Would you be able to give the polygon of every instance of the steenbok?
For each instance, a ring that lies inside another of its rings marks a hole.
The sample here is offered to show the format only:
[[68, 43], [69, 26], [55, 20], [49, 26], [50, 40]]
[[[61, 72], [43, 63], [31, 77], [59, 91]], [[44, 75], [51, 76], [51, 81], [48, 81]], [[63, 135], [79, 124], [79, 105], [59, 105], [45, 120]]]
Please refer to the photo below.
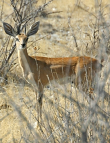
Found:
[[[29, 56], [27, 52], [27, 44], [29, 36], [36, 34], [38, 30], [39, 26], [39, 22], [37, 22], [31, 26], [30, 30], [26, 33], [28, 34], [21, 34], [20, 31], [16, 32], [13, 28], [12, 26], [7, 23], [4, 22], [3, 24], [5, 32], [9, 35], [14, 37], [16, 41], [16, 44], [18, 52], [18, 58], [20, 66], [22, 70], [23, 77], [32, 85], [35, 91], [36, 95], [37, 102], [38, 116], [38, 121], [40, 116], [41, 117], [42, 104], [43, 92], [45, 85], [49, 84], [50, 81], [65, 78], [75, 77], [74, 83], [79, 90], [80, 84], [82, 85], [82, 90], [87, 93], [88, 92], [93, 88], [91, 88], [91, 84], [94, 80], [94, 78], [97, 72], [101, 70], [102, 66], [96, 59], [89, 57], [84, 56], [78, 57], [69, 57], [53, 58], [43, 57], [33, 56]], [[88, 84], [87, 89], [83, 84], [87, 82], [88, 80], [90, 84]]]

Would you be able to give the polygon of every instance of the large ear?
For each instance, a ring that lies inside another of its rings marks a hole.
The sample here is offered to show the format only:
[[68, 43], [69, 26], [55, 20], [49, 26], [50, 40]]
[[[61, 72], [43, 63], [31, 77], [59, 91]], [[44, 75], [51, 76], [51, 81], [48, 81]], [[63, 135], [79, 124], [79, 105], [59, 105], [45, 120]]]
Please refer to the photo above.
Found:
[[38, 32], [40, 22], [39, 21], [37, 22], [31, 26], [30, 30], [27, 32], [27, 37], [28, 37], [37, 33], [37, 30]]
[[3, 26], [6, 33], [6, 34], [10, 35], [14, 37], [18, 34], [17, 33], [10, 24], [3, 22]]

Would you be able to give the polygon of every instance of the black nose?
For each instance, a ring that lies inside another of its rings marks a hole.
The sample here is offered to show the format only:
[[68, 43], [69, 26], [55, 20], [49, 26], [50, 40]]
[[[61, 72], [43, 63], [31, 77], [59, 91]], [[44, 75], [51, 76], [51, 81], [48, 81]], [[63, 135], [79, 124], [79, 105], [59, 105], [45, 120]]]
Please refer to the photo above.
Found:
[[22, 44], [22, 47], [25, 47], [25, 44]]

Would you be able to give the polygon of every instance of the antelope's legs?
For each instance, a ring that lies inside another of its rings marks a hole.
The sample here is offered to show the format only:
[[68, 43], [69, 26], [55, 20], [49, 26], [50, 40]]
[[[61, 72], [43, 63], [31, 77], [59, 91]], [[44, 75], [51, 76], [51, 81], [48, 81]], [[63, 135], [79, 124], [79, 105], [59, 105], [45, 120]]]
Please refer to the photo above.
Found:
[[42, 120], [42, 106], [43, 92], [43, 86], [40, 84], [39, 83], [38, 90], [35, 91], [36, 95], [36, 99], [37, 103], [36, 102], [37, 106], [37, 114], [38, 122], [39, 122], [41, 118]]
[[85, 93], [89, 94], [89, 97], [92, 99], [91, 93], [92, 94], [94, 89], [92, 87], [92, 82], [94, 82], [94, 71], [93, 71], [90, 69], [85, 68], [85, 70], [84, 68], [81, 72], [81, 70], [77, 71], [76, 69], [76, 73], [75, 84], [78, 89], [83, 91]]

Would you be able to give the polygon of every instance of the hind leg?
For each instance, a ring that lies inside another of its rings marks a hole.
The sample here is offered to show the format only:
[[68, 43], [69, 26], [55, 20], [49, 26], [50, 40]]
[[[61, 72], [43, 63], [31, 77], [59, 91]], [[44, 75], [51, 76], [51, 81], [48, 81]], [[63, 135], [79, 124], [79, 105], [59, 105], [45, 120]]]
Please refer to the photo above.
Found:
[[75, 86], [80, 90], [84, 90], [84, 85], [83, 84], [84, 80], [85, 72], [83, 67], [80, 67], [80, 64], [77, 64], [75, 70]]
[[85, 73], [86, 72], [82, 72], [82, 73], [76, 75], [75, 81], [75, 85], [80, 91], [87, 92], [87, 88], [88, 84], [86, 80]]
[[[76, 86], [79, 90], [84, 92], [84, 93], [88, 94], [91, 99], [92, 99], [92, 95], [91, 95], [93, 91], [92, 85], [92, 81], [94, 77], [93, 74], [92, 74], [90, 69], [88, 69], [85, 67], [86, 68], [81, 68], [81, 70], [79, 69], [77, 67], [76, 72], [76, 76], [75, 83]], [[77, 70], [78, 69], [78, 72]]]

